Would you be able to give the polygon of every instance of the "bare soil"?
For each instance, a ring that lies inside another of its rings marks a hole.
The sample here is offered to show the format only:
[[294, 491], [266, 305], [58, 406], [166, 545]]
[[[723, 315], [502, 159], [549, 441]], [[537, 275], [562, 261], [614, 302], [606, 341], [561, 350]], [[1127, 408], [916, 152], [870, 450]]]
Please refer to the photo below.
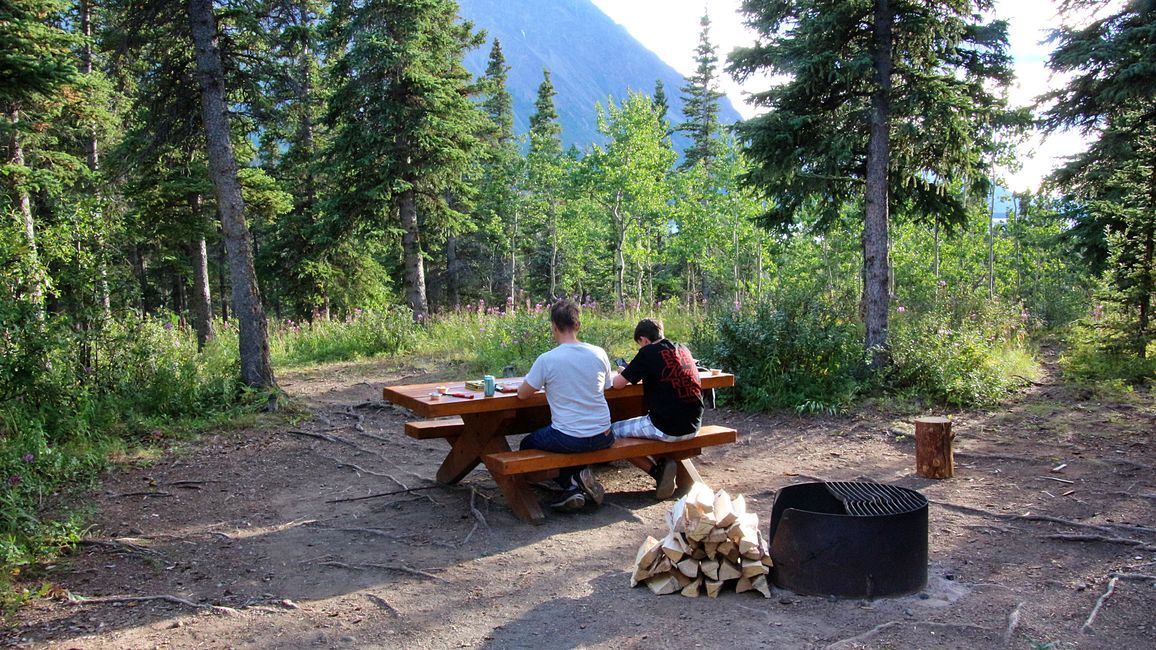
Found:
[[[175, 447], [160, 461], [130, 464], [108, 475], [97, 489], [90, 541], [34, 579], [56, 585], [48, 597], [33, 601], [9, 619], [0, 643], [23, 648], [569, 648], [764, 647], [777, 648], [1150, 648], [1156, 646], [1156, 536], [1153, 435], [1156, 430], [1156, 399], [1151, 391], [1110, 398], [1048, 378], [996, 410], [952, 412], [956, 434], [956, 478], [936, 481], [915, 476], [912, 417], [875, 407], [836, 417], [748, 414], [724, 408], [708, 411], [705, 422], [727, 424], [741, 432], [738, 445], [708, 449], [696, 464], [711, 488], [744, 494], [766, 524], [777, 489], [794, 483], [817, 480], [872, 480], [917, 489], [930, 500], [928, 585], [920, 594], [869, 601], [803, 596], [776, 589], [771, 598], [725, 591], [718, 599], [659, 596], [627, 586], [635, 549], [648, 534], [660, 535], [670, 502], [654, 501], [652, 480], [624, 462], [595, 469], [609, 493], [601, 510], [569, 516], [553, 513], [537, 528], [514, 518], [488, 474], [478, 469], [457, 486], [437, 486], [431, 480], [446, 450], [445, 442], [412, 440], [402, 433], [409, 413], [381, 402], [380, 389], [386, 384], [441, 380], [445, 373], [380, 360], [285, 373], [280, 383], [301, 407], [245, 430], [216, 433]], [[349, 499], [407, 488], [426, 489], [359, 500]]]

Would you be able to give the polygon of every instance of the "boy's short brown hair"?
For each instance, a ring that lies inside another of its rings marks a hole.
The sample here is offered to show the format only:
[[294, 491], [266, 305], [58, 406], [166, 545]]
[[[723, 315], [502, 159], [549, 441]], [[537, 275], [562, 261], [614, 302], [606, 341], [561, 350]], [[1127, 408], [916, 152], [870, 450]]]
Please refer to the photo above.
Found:
[[642, 337], [646, 337], [652, 343], [660, 340], [664, 338], [663, 325], [661, 321], [657, 319], [648, 317], [639, 321], [634, 331], [633, 337], [636, 342]]
[[552, 323], [556, 326], [559, 331], [575, 331], [579, 329], [580, 325], [580, 307], [573, 301], [566, 298], [555, 303], [551, 306], [550, 315]]

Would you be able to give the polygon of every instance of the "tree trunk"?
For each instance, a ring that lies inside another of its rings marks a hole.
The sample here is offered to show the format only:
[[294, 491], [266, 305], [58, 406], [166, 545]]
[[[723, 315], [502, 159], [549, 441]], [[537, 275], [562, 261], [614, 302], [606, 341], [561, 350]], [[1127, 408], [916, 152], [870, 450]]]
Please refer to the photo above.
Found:
[[208, 145], [208, 160], [229, 259], [229, 268], [233, 286], [233, 303], [238, 325], [242, 383], [255, 388], [274, 388], [275, 382], [269, 353], [267, 323], [253, 263], [250, 234], [245, 221], [244, 207], [231, 139], [225, 94], [223, 71], [218, 44], [217, 28], [211, 0], [189, 0], [187, 7], [196, 55], [197, 70], [201, 88], [202, 114]]
[[559, 249], [558, 244], [557, 221], [556, 213], [553, 209], [549, 209], [549, 233], [551, 244], [551, 250], [549, 274], [550, 287], [549, 290], [549, 297], [552, 302], [557, 297], [557, 262]]
[[218, 281], [219, 287], [218, 294], [221, 307], [221, 320], [227, 322], [229, 319], [229, 302], [226, 296], [230, 295], [227, 290], [226, 255], [225, 244], [223, 236], [217, 250]]
[[[25, 241], [28, 247], [28, 297], [33, 306], [38, 319], [44, 319], [44, 297], [45, 293], [44, 276], [39, 261], [34, 220], [31, 207], [30, 195], [24, 184], [25, 174], [21, 171], [7, 176], [22, 224]], [[19, 110], [10, 107], [6, 112], [12, 131], [9, 146], [11, 164], [19, 169], [25, 166], [25, 160], [18, 127], [20, 118]]]
[[1141, 263], [1140, 290], [1137, 351], [1140, 359], [1145, 359], [1149, 337], [1150, 313], [1152, 296], [1156, 283], [1154, 261], [1156, 254], [1156, 188], [1156, 160], [1153, 160], [1149, 180], [1149, 197], [1150, 201], [1147, 212], [1138, 218], [1143, 219], [1144, 247]]
[[424, 264], [421, 250], [420, 235], [414, 190], [410, 189], [401, 193], [398, 198], [398, 209], [403, 232], [402, 238], [404, 259], [404, 291], [415, 320], [421, 322], [428, 317], [428, 306], [425, 285]]
[[513, 212], [512, 235], [510, 243], [509, 276], [509, 287], [508, 296], [512, 302], [516, 294], [516, 259], [519, 225], [519, 212], [516, 207]]
[[625, 269], [624, 250], [625, 228], [624, 220], [621, 214], [621, 191], [615, 197], [612, 213], [615, 229], [614, 252], [614, 286], [617, 308], [620, 312], [625, 309], [624, 290], [624, 277]]
[[447, 300], [448, 304], [456, 308], [460, 303], [460, 289], [459, 270], [460, 262], [457, 255], [457, 236], [449, 235], [446, 240], [446, 284]]
[[[92, 45], [91, 0], [81, 0], [79, 4], [79, 16], [82, 34], [84, 38], [81, 53], [81, 66], [80, 71], [84, 74], [89, 76], [92, 72]], [[99, 300], [104, 318], [111, 318], [111, 305], [109, 283], [102, 236], [98, 234], [96, 239], [97, 277], [97, 289], [99, 293]], [[90, 128], [88, 136], [85, 143], [88, 169], [94, 173], [99, 169], [99, 154], [97, 133], [95, 128]]]
[[865, 279], [864, 298], [866, 333], [865, 344], [871, 356], [871, 367], [878, 369], [890, 363], [887, 335], [890, 298], [889, 291], [888, 229], [889, 145], [893, 10], [889, 0], [876, 0], [874, 17], [875, 39], [874, 65], [877, 76], [877, 85], [871, 97], [871, 118], [866, 166], [866, 211], [863, 238]]
[[212, 323], [212, 310], [208, 266], [207, 247], [205, 239], [202, 235], [191, 247], [191, 256], [193, 264], [194, 288], [194, 294], [192, 300], [192, 307], [195, 317], [195, 325], [199, 352], [215, 335]]

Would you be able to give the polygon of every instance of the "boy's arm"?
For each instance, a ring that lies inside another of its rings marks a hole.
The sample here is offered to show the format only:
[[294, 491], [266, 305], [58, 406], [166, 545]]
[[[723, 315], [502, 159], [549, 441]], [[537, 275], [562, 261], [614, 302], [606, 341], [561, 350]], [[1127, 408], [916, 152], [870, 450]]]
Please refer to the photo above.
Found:
[[536, 393], [538, 389], [533, 386], [524, 380], [518, 387], [517, 396], [520, 399], [527, 399]]
[[613, 389], [620, 389], [624, 388], [630, 384], [621, 373], [617, 373], [613, 375], [612, 384]]

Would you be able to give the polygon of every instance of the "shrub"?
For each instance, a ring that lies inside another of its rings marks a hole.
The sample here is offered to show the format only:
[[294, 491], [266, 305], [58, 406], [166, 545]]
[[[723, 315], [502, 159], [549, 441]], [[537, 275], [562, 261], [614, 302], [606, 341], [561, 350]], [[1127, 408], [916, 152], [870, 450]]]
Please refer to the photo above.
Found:
[[1019, 308], [993, 303], [958, 320], [938, 312], [915, 314], [909, 311], [896, 314], [891, 320], [889, 337], [893, 363], [883, 378], [885, 387], [902, 395], [954, 406], [970, 406], [991, 404], [1006, 396], [1009, 390], [1035, 372], [1034, 364], [1025, 350], [1026, 322]]
[[1114, 324], [1104, 324], [1109, 317], [1097, 309], [1093, 317], [1078, 323], [1071, 328], [1066, 338], [1068, 347], [1060, 359], [1061, 369], [1065, 376], [1076, 381], [1096, 383], [1103, 382], [1133, 386], [1156, 380], [1156, 343], [1149, 345], [1145, 359], [1135, 353], [1134, 340], [1120, 334], [1122, 329]]
[[853, 399], [858, 389], [856, 374], [862, 366], [861, 337], [857, 326], [839, 315], [839, 310], [824, 304], [814, 296], [797, 293], [783, 295], [776, 300], [745, 309], [716, 312], [695, 329], [691, 345], [698, 358], [713, 367], [719, 367], [736, 374], [736, 387], [731, 391], [724, 391], [739, 407], [757, 410], [794, 409], [811, 412], [830, 412], [840, 410]]

